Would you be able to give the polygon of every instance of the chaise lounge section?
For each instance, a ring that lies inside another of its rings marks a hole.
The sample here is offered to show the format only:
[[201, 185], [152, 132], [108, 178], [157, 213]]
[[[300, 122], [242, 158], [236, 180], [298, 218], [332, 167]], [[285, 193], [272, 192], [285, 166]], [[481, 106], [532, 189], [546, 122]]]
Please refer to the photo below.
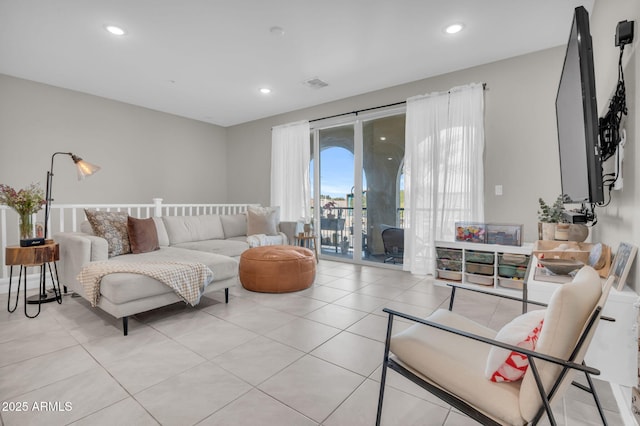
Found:
[[[107, 239], [94, 235], [88, 223], [82, 223], [81, 232], [61, 232], [53, 237], [60, 247], [59, 271], [61, 283], [84, 298], [90, 300], [77, 277], [84, 266], [94, 261], [143, 262], [197, 262], [206, 265], [213, 273], [213, 279], [206, 287], [203, 294], [224, 290], [227, 304], [229, 288], [238, 284], [238, 260], [240, 255], [252, 245], [265, 243], [286, 244], [293, 239], [296, 222], [284, 222], [278, 225], [280, 230], [277, 235], [247, 235], [247, 214], [231, 215], [169, 216], [152, 218], [158, 241], [158, 249], [142, 253], [132, 253], [109, 257], [109, 246]], [[128, 316], [165, 306], [182, 300], [170, 287], [151, 277], [133, 273], [113, 273], [103, 277], [100, 283], [100, 296], [96, 306], [117, 318], [122, 318], [124, 335], [128, 334]]]

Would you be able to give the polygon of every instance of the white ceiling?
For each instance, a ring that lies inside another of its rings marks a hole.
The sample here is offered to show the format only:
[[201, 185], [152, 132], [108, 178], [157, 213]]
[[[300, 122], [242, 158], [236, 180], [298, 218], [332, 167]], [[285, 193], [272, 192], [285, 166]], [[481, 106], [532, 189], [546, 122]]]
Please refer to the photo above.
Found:
[[[223, 126], [228, 126], [310, 106], [563, 44], [567, 41], [574, 7], [582, 4], [591, 12], [594, 0], [228, 0], [0, 0], [0, 73], [100, 96]], [[316, 76], [330, 84], [322, 89], [308, 88], [301, 82]], [[444, 26], [456, 22], [464, 22], [465, 30], [454, 36], [445, 34]], [[125, 37], [115, 37], [104, 30], [106, 24], [120, 25], [128, 32]], [[282, 27], [285, 35], [275, 36], [269, 31], [272, 26]], [[272, 88], [270, 95], [258, 93], [261, 87]]]

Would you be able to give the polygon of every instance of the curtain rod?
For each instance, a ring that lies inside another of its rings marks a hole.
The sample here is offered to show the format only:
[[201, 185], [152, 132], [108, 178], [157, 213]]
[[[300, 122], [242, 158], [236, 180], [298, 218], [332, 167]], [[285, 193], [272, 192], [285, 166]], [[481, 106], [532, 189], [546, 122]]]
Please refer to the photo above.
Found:
[[364, 109], [357, 110], [350, 112], [343, 113], [325, 117], [309, 120], [309, 122], [321, 121], [322, 120], [339, 117], [352, 114], [357, 115], [360, 113], [377, 109], [385, 108], [395, 106], [406, 104], [406, 101], [398, 102], [380, 106], [372, 107]]
[[[310, 123], [313, 122], [339, 117], [354, 114], [352, 115], [357, 115], [360, 113], [369, 111], [379, 109], [396, 106], [406, 104], [406, 101], [398, 102], [379, 106], [362, 109], [338, 114], [309, 120]], [[482, 82], [483, 90], [487, 90], [487, 84]], [[450, 90], [446, 92], [450, 94]]]

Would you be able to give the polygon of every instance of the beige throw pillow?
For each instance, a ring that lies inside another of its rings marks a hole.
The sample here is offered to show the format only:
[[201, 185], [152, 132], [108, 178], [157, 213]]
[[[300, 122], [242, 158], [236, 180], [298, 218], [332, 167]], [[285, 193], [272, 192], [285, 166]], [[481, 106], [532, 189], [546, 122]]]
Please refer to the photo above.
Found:
[[278, 235], [279, 214], [280, 208], [278, 207], [255, 207], [249, 206], [247, 213], [247, 235], [263, 234], [270, 235]]

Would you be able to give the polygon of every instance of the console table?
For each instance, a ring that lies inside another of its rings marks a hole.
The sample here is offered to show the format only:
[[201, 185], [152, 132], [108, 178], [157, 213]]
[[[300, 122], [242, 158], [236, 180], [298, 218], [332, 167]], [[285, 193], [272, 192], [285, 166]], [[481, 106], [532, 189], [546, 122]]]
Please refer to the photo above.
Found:
[[[5, 252], [5, 265], [10, 266], [9, 281], [9, 290], [8, 295], [7, 308], [10, 313], [14, 312], [17, 308], [19, 300], [20, 286], [22, 280], [24, 291], [24, 307], [25, 317], [34, 318], [40, 314], [41, 308], [41, 304], [55, 300], [58, 304], [62, 304], [62, 296], [59, 283], [56, 263], [59, 259], [59, 245], [52, 240], [47, 240], [45, 244], [40, 246], [20, 247], [22, 246], [7, 246]], [[27, 298], [27, 267], [40, 267], [39, 290], [38, 295]], [[13, 274], [13, 266], [20, 266], [20, 269], [14, 307], [11, 307], [11, 293]], [[49, 297], [46, 288], [46, 269], [48, 268], [53, 288], [53, 297]], [[38, 304], [38, 309], [36, 315], [30, 315], [27, 311], [27, 304]]]

